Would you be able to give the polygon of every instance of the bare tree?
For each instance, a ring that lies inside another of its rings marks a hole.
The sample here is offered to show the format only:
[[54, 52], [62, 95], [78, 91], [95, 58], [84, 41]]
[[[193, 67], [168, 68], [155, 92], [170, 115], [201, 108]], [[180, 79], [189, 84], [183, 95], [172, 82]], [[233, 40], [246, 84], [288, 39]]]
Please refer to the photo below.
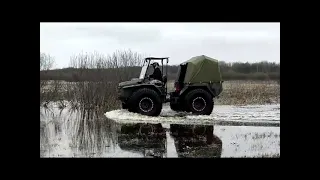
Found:
[[[43, 80], [41, 80], [41, 72], [40, 75], [40, 105], [43, 101], [47, 101], [48, 99], [52, 99], [51, 95], [52, 96], [56, 96], [58, 92], [58, 88], [56, 87], [59, 87], [58, 81], [53, 83], [53, 90], [50, 86], [49, 81]], [[54, 63], [54, 58], [48, 54], [40, 52], [40, 71], [45, 71], [49, 70], [53, 67]], [[48, 92], [52, 90], [54, 91], [52, 92]]]
[[41, 53], [40, 51], [40, 71], [48, 70], [52, 68], [54, 64], [54, 58], [48, 54], [44, 53]]
[[143, 57], [139, 54], [130, 50], [125, 50], [123, 51], [117, 51], [110, 55], [104, 55], [97, 52], [91, 53], [81, 53], [77, 55], [70, 58], [70, 67], [77, 69], [77, 73], [73, 75], [78, 78], [80, 82], [72, 83], [68, 83], [68, 87], [70, 99], [74, 101], [78, 104], [86, 108], [95, 108], [99, 107], [105, 110], [111, 108], [117, 104], [116, 93], [116, 87], [119, 82], [125, 79], [129, 79], [133, 77], [134, 73], [130, 67], [135, 66], [140, 66], [143, 61]]

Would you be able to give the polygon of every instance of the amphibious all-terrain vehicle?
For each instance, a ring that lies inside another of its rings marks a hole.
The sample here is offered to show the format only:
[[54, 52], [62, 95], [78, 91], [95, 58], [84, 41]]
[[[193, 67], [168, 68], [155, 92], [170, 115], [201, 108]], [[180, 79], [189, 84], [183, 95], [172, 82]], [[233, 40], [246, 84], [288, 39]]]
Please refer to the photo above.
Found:
[[[222, 91], [222, 79], [219, 66], [218, 61], [212, 58], [203, 55], [194, 57], [187, 61], [180, 64], [178, 69], [178, 73], [174, 83], [175, 91], [168, 93], [167, 90], [167, 65], [170, 58], [159, 58], [149, 57], [145, 59], [139, 78], [135, 78], [129, 81], [119, 83], [118, 90], [118, 96], [122, 103], [122, 108], [127, 109], [131, 112], [139, 113], [143, 115], [154, 116], [158, 116], [162, 109], [163, 103], [170, 102], [171, 109], [175, 111], [182, 111], [191, 112], [197, 115], [210, 115], [213, 109], [214, 103], [213, 99], [219, 95]], [[154, 79], [152, 74], [146, 72], [152, 67], [158, 67], [156, 63], [149, 64], [152, 60], [154, 61], [161, 60], [162, 72], [163, 74], [163, 61], [166, 60], [166, 75], [163, 75], [162, 78]]]

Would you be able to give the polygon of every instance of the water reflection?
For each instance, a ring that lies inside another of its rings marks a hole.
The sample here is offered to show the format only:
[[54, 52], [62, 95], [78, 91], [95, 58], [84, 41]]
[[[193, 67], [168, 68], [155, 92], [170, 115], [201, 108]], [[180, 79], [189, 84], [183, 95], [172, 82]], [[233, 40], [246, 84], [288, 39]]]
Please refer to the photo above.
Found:
[[92, 157], [101, 156], [110, 151], [110, 147], [115, 147], [113, 146], [116, 142], [116, 137], [114, 131], [113, 122], [105, 118], [102, 113], [92, 110], [74, 110], [66, 109], [60, 110], [56, 108], [50, 109], [40, 109], [40, 156], [53, 157], [51, 156], [60, 157], [60, 156], [67, 157]]
[[222, 142], [214, 133], [214, 125], [188, 125], [170, 124], [170, 132], [174, 139], [177, 152], [179, 157], [203, 157], [208, 158], [221, 157], [222, 147]]
[[120, 130], [118, 133], [118, 141], [119, 147], [123, 150], [140, 153], [145, 157], [165, 157], [166, 149], [166, 133], [164, 129], [161, 124], [136, 123], [138, 124], [120, 124]]
[[[165, 127], [160, 123], [156, 124], [144, 123], [118, 123], [105, 117], [103, 112], [92, 110], [79, 109], [75, 110], [54, 108], [48, 109], [40, 108], [40, 157], [161, 157], [159, 158], [167, 157], [169, 151], [175, 151], [178, 157], [221, 157], [221, 140], [213, 134], [213, 125], [182, 125], [172, 124]], [[172, 139], [173, 143], [169, 140]]]
[[[75, 118], [71, 120], [77, 123], [67, 129], [73, 129], [74, 127], [74, 132], [71, 134], [72, 138], [73, 146], [75, 147], [79, 154], [87, 156], [102, 156], [104, 152], [108, 152], [110, 146], [114, 146], [114, 143], [116, 143], [116, 138], [112, 122], [107, 120], [102, 114], [97, 111], [89, 110], [84, 110], [80, 111], [73, 111]], [[69, 121], [70, 123], [70, 118]]]
[[119, 124], [120, 128], [118, 135], [118, 139], [119, 147], [123, 150], [139, 153], [145, 157], [166, 157], [169, 150], [169, 140], [166, 138], [172, 138], [167, 136], [166, 135], [166, 131], [171, 135], [174, 141], [174, 149], [177, 153], [178, 157], [207, 157], [205, 158], [221, 157], [222, 146], [222, 142], [218, 137], [213, 134], [214, 125], [189, 125], [171, 124], [169, 129], [165, 129], [161, 124], [139, 123], [122, 123]]

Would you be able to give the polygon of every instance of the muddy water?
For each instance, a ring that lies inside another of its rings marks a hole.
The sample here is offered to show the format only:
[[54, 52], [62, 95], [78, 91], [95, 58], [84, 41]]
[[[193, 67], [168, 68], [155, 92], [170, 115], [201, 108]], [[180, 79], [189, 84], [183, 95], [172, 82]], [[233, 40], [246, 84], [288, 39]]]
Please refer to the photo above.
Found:
[[[162, 158], [171, 157], [221, 157], [262, 156], [268, 154], [280, 154], [280, 132], [279, 123], [264, 122], [273, 127], [262, 127], [252, 130], [254, 124], [250, 124], [245, 126], [238, 126], [237, 124], [219, 125], [200, 117], [197, 122], [190, 117], [188, 122], [183, 114], [175, 114], [166, 109], [163, 117], [156, 117], [159, 119], [143, 119], [147, 117], [132, 116], [126, 112], [113, 112], [110, 114], [119, 117], [114, 119], [107, 118], [109, 114], [95, 112], [94, 110], [72, 110], [65, 108], [61, 110], [54, 106], [46, 109], [40, 107], [40, 157], [158, 157]], [[176, 121], [170, 120], [173, 113]], [[169, 119], [169, 121], [161, 121], [162, 118]]]

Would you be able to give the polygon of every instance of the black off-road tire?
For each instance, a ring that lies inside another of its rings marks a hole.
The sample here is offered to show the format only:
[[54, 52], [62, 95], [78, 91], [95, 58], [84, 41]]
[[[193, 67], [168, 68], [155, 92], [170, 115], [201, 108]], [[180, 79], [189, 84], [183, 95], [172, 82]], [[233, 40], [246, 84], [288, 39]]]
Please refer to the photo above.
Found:
[[129, 106], [128, 111], [131, 112], [135, 113], [136, 112], [135, 108], [131, 107], [130, 108]]
[[192, 113], [192, 114], [199, 115], [210, 115], [212, 112], [214, 105], [213, 99], [212, 95], [208, 92], [202, 89], [196, 89], [191, 91], [185, 96], [185, 100], [187, 108], [189, 108]]
[[133, 103], [133, 105], [130, 103], [135, 101], [130, 100], [132, 99], [132, 95], [127, 101], [125, 107], [126, 105], [126, 108], [129, 112], [136, 113], [136, 109]]
[[[129, 109], [135, 112], [139, 113], [143, 115], [152, 116], [157, 116], [161, 113], [162, 107], [162, 102], [160, 97], [157, 92], [151, 89], [147, 88], [142, 88], [144, 89], [140, 89], [133, 93], [129, 101]], [[147, 106], [144, 110], [142, 103], [145, 102], [147, 102], [151, 105], [145, 105]]]
[[128, 109], [128, 108], [127, 104], [123, 103], [122, 104], [122, 109]]
[[122, 109], [126, 109], [130, 112], [135, 112], [134, 109], [135, 108], [129, 107], [131, 106], [127, 103], [122, 103]]
[[134, 114], [135, 110], [132, 105], [129, 104], [130, 101], [126, 102], [128, 103], [122, 103], [122, 109], [126, 109], [130, 112], [133, 112]]

